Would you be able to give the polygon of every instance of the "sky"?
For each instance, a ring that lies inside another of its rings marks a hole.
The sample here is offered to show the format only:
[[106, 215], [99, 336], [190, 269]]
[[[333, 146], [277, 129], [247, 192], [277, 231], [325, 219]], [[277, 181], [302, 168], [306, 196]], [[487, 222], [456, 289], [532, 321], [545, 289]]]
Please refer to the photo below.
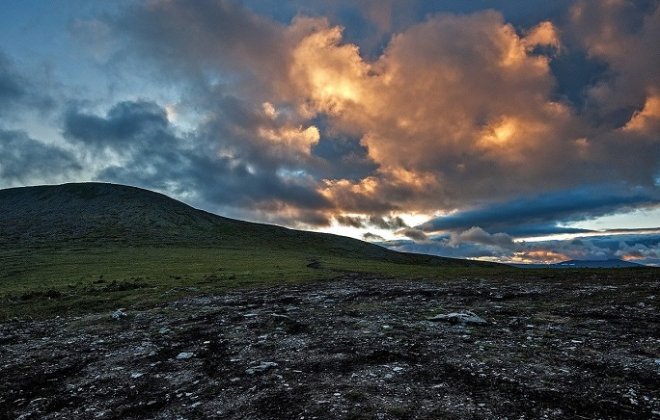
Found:
[[550, 263], [571, 259], [620, 259], [660, 266], [660, 1], [593, 0], [538, 2], [519, 1], [311, 0], [149, 0], [145, 1], [5, 0], [0, 5], [0, 188], [87, 181], [122, 183], [159, 191], [196, 207], [229, 217], [351, 236], [398, 250], [508, 262]]

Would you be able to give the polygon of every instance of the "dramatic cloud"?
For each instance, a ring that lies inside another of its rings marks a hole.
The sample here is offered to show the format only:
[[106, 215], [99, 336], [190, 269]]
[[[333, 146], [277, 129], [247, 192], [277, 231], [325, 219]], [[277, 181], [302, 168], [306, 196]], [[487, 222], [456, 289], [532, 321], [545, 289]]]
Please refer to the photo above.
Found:
[[324, 198], [304, 178], [300, 179], [279, 175], [276, 169], [255, 161], [244, 160], [240, 155], [230, 154], [211, 139], [195, 134], [178, 133], [167, 120], [166, 110], [151, 102], [139, 101], [118, 103], [103, 116], [83, 112], [72, 108], [65, 116], [65, 136], [69, 141], [85, 145], [106, 163], [99, 171], [98, 178], [124, 183], [135, 184], [186, 197], [193, 202], [227, 210], [247, 208], [255, 212], [272, 210], [290, 213], [290, 217], [305, 222], [320, 224], [328, 223], [323, 216], [313, 211], [327, 205]]
[[[557, 33], [550, 22], [543, 22], [522, 37], [495, 12], [464, 16], [441, 16], [410, 28], [392, 39], [383, 56], [374, 63], [364, 63], [355, 47], [340, 43], [340, 33], [336, 27], [327, 28], [302, 44], [303, 51], [294, 62], [295, 74], [314, 111], [331, 114], [339, 127], [362, 134], [362, 141], [379, 168], [377, 176], [350, 183], [334, 182], [327, 187], [328, 196], [354, 196], [352, 208], [362, 199], [368, 209], [376, 197], [389, 203], [392, 208], [409, 207], [426, 210], [464, 205], [486, 198], [495, 199], [546, 188], [556, 189], [579, 184], [614, 181], [651, 185], [658, 170], [657, 136], [641, 136], [632, 144], [632, 133], [622, 130], [599, 133], [590, 138], [593, 129], [565, 104], [553, 100], [554, 81], [549, 66], [550, 58], [531, 52], [538, 43], [559, 48]], [[653, 118], [653, 101], [643, 118]], [[631, 152], [622, 158], [623, 148]]]
[[[204, 208], [231, 216], [300, 227], [335, 229], [372, 240], [406, 238], [389, 244], [433, 252], [439, 246], [447, 255], [523, 259], [556, 259], [575, 254], [577, 246], [556, 249], [522, 248], [517, 238], [563, 233], [587, 234], [574, 223], [643, 208], [657, 211], [660, 198], [660, 7], [658, 1], [558, 1], [529, 5], [494, 1], [483, 11], [484, 2], [350, 1], [155, 0], [115, 5], [85, 18], [73, 13], [66, 31], [88, 53], [91, 64], [79, 76], [87, 82], [100, 74], [107, 76], [103, 89], [61, 74], [67, 95], [52, 95], [14, 62], [0, 53], [0, 120], [5, 150], [12, 150], [18, 163], [50, 152], [54, 159], [42, 169], [68, 177], [120, 182], [156, 189]], [[3, 184], [37, 182], [43, 173], [1, 157]], [[57, 123], [23, 118], [56, 98]], [[648, 245], [626, 242], [615, 249], [653, 258]], [[10, 111], [25, 121], [15, 127], [8, 126]], [[137, 91], [115, 90], [113, 84], [123, 81]], [[47, 60], [32, 67], [50, 68]]]
[[530, 234], [535, 235], [555, 233], [578, 233], [578, 229], [561, 227], [557, 224], [579, 221], [616, 212], [621, 212], [641, 207], [656, 207], [660, 205], [660, 192], [655, 188], [630, 188], [625, 185], [608, 185], [595, 187], [586, 187], [543, 194], [461, 211], [433, 219], [418, 227], [426, 231], [453, 230], [466, 229], [473, 226], [478, 226], [492, 232], [505, 232], [518, 235]]
[[[599, 127], [576, 112], [571, 103], [558, 100], [551, 61], [565, 53], [560, 29], [550, 20], [542, 20], [519, 31], [494, 10], [461, 15], [437, 14], [420, 23], [411, 23], [389, 39], [381, 55], [367, 60], [356, 44], [344, 41], [344, 29], [323, 17], [296, 16], [289, 22], [280, 22], [228, 1], [200, 2], [166, 1], [140, 5], [112, 23], [130, 37], [131, 49], [154, 61], [162, 77], [183, 81], [196, 88], [183, 102], [205, 109], [206, 120], [200, 129], [228, 155], [239, 153], [244, 161], [304, 175], [329, 204], [328, 210], [336, 215], [359, 214], [381, 216], [393, 211], [433, 212], [511, 198], [544, 190], [556, 190], [580, 185], [614, 183], [653, 188], [658, 168], [658, 137], [652, 135], [656, 117], [655, 96], [645, 102], [623, 127]], [[334, 139], [358, 138], [352, 147], [366, 166], [360, 176], [342, 176], [349, 153], [337, 157]], [[613, 68], [619, 61], [585, 34], [583, 47]], [[368, 7], [361, 9], [382, 31], [391, 26], [391, 3], [379, 14]], [[657, 10], [645, 10], [644, 29], [633, 37], [641, 43], [655, 32]], [[567, 13], [569, 25], [580, 24], [578, 9], [597, 5], [580, 3]], [[587, 25], [589, 31], [598, 31], [600, 21]], [[622, 148], [631, 152], [622, 158]], [[648, 78], [639, 83], [654, 83]]]

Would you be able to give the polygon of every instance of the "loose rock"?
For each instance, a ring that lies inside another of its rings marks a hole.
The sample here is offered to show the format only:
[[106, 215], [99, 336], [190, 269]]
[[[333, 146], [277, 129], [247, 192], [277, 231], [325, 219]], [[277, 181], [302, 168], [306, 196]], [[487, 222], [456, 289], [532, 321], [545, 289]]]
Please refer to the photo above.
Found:
[[447, 314], [442, 314], [436, 315], [428, 319], [429, 321], [436, 322], [446, 322], [454, 324], [469, 324], [484, 325], [489, 323], [486, 320], [478, 316], [470, 311], [466, 311], [462, 312], [455, 312]]

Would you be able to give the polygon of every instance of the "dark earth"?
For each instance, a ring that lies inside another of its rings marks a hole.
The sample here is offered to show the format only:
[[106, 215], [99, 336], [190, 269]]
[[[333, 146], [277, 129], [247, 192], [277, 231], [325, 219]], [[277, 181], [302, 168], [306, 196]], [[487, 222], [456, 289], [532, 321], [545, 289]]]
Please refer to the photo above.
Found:
[[302, 285], [233, 291], [217, 295], [188, 297], [147, 310], [129, 310], [42, 320], [10, 320], [0, 325], [0, 419], [90, 418], [109, 419], [142, 418], [304, 419], [547, 418], [660, 418], [660, 280], [655, 272], [637, 278], [632, 270], [622, 279], [605, 271], [574, 281], [568, 273], [563, 280], [538, 274], [524, 279], [476, 280], [459, 279], [448, 282], [386, 280], [355, 275], [331, 281]]

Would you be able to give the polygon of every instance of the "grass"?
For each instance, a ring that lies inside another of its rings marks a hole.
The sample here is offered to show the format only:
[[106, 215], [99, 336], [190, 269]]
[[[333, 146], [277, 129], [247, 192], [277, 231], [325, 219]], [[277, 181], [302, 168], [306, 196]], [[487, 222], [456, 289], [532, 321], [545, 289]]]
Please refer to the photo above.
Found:
[[[482, 279], [509, 281], [524, 280], [531, 285], [536, 281], [571, 281], [587, 283], [594, 279], [604, 280], [612, 270], [525, 270], [500, 267], [466, 267], [425, 263], [415, 258], [402, 258], [397, 261], [329, 254], [313, 247], [300, 251], [262, 247], [238, 249], [234, 247], [202, 247], [178, 246], [160, 247], [148, 246], [130, 247], [114, 245], [104, 246], [61, 246], [56, 247], [30, 247], [14, 249], [0, 249], [0, 320], [28, 317], [37, 318], [113, 310], [119, 308], [147, 308], [157, 306], [181, 297], [217, 293], [238, 288], [249, 288], [328, 280], [356, 273], [365, 278], [372, 276], [402, 279], [424, 279], [438, 281], [478, 281]], [[626, 278], [633, 282], [644, 269], [616, 270], [616, 279]]]
[[121, 307], [146, 307], [160, 304], [185, 295], [197, 295], [244, 287], [258, 287], [327, 280], [351, 273], [402, 278], [445, 278], [482, 272], [486, 276], [494, 269], [478, 268], [451, 268], [403, 262], [390, 262], [379, 260], [315, 254], [312, 250], [295, 252], [285, 249], [255, 248], [251, 250], [214, 247], [124, 247], [118, 246], [90, 247], [37, 247], [17, 249], [0, 249], [0, 319], [29, 316], [37, 318], [59, 314], [73, 314], [114, 309]]

